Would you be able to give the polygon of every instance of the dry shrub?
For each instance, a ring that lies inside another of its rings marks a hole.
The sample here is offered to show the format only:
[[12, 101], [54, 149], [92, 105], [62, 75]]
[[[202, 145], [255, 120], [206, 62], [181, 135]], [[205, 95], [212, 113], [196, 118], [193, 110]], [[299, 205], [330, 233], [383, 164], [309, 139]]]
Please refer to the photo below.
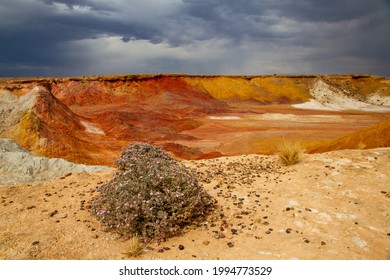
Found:
[[304, 150], [299, 142], [295, 141], [288, 141], [284, 139], [283, 140], [278, 146], [277, 149], [277, 153], [279, 156], [279, 158], [284, 165], [291, 165], [295, 164], [299, 162], [304, 151]]
[[360, 142], [358, 143], [356, 148], [359, 149], [364, 149], [368, 146], [365, 144], [366, 143]]
[[201, 219], [212, 209], [213, 202], [210, 196], [199, 184], [194, 172], [184, 166], [161, 148], [144, 143], [133, 143], [128, 148], [124, 149], [116, 163], [119, 170], [112, 180], [98, 187], [100, 194], [91, 204], [91, 211], [101, 222], [105, 226], [128, 238], [137, 234], [142, 242], [148, 242], [153, 239], [159, 241], [178, 234], [185, 226]]

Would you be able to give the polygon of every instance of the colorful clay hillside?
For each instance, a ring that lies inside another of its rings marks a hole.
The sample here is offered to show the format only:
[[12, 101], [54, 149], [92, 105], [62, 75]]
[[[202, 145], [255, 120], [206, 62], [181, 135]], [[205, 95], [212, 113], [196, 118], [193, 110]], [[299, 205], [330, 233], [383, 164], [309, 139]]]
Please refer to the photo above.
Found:
[[255, 153], [269, 154], [274, 152], [277, 143], [284, 138], [299, 140], [309, 152], [321, 152], [339, 149], [372, 148], [390, 146], [390, 79], [369, 75], [228, 76], [169, 74], [152, 74], [59, 78], [34, 78], [0, 79], [0, 137], [12, 139], [25, 149], [39, 156], [64, 158], [75, 163], [112, 165], [122, 148], [135, 141], [149, 142], [159, 145], [179, 158], [188, 159], [214, 158], [223, 155], [237, 155]]

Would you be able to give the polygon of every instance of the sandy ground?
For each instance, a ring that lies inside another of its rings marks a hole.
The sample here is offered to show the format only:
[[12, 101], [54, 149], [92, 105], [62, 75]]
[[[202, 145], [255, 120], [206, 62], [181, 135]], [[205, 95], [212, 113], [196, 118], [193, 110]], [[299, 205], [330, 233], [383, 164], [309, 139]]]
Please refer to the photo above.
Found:
[[[300, 163], [287, 167], [279, 164], [276, 156], [248, 155], [198, 161], [185, 161], [187, 165], [197, 168], [199, 177], [204, 186], [218, 202], [218, 209], [199, 227], [188, 228], [180, 235], [160, 244], [150, 243], [139, 259], [328, 259], [390, 259], [390, 148], [383, 149], [338, 151], [323, 154], [305, 155]], [[79, 173], [41, 183], [0, 187], [0, 259], [128, 259], [125, 254], [129, 243], [115, 234], [104, 231], [97, 220], [88, 213], [89, 200], [96, 194], [95, 189], [99, 184], [110, 179], [113, 171], [103, 171], [94, 173]]]

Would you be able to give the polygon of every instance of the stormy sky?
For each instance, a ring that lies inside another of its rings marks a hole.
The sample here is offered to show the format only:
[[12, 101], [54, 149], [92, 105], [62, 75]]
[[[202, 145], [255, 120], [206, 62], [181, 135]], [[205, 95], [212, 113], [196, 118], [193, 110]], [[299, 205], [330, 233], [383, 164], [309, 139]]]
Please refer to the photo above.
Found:
[[0, 0], [0, 77], [32, 76], [68, 76], [137, 73], [241, 74], [253, 74], [352, 73], [367, 73], [390, 77], [390, 0], [161, 0]]

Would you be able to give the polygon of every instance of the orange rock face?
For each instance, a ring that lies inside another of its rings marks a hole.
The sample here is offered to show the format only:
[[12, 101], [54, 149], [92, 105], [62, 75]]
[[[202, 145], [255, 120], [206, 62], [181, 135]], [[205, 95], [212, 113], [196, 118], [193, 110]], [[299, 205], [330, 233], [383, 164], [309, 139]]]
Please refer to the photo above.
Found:
[[390, 119], [387, 119], [364, 129], [331, 142], [330, 144], [320, 146], [312, 149], [311, 152], [323, 152], [335, 150], [348, 149], [366, 149], [382, 147], [390, 147]]
[[[390, 79], [366, 75], [302, 76], [202, 76], [176, 75], [123, 75], [117, 76], [62, 78], [0, 79], [0, 137], [12, 139], [28, 150], [41, 156], [60, 157], [78, 163], [112, 165], [122, 148], [135, 141], [149, 142], [159, 145], [179, 158], [192, 159], [212, 158], [224, 155], [233, 155], [253, 153], [272, 153], [278, 141], [285, 137], [298, 139], [311, 151], [325, 151], [333, 149], [364, 147], [389, 146], [388, 121], [390, 114]], [[348, 140], [342, 145], [328, 144], [350, 134], [356, 141]], [[306, 102], [305, 108], [292, 107]], [[312, 108], [313, 104], [326, 108]], [[383, 121], [372, 129], [367, 128]], [[369, 140], [374, 134], [376, 140]]]

